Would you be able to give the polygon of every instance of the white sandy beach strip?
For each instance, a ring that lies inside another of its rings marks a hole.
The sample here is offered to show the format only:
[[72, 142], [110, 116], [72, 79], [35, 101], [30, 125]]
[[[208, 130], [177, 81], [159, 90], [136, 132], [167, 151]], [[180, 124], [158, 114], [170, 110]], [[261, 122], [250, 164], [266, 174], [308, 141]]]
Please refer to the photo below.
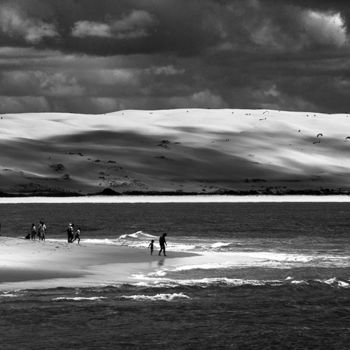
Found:
[[161, 196], [144, 196], [92, 196], [70, 197], [4, 197], [0, 198], [0, 204], [38, 203], [268, 203], [297, 202], [295, 203], [306, 202], [350, 202], [350, 195], [326, 195], [322, 196], [312, 195], [250, 195], [244, 196], [222, 195], [197, 195]]

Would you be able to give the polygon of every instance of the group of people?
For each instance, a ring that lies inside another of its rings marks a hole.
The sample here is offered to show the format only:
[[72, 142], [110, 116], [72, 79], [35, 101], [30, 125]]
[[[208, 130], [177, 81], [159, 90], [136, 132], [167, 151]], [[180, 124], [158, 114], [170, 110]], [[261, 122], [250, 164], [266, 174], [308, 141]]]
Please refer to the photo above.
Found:
[[33, 223], [31, 227], [30, 234], [29, 232], [25, 238], [28, 239], [35, 240], [37, 235], [39, 240], [45, 241], [46, 236], [46, 232], [47, 228], [44, 222], [45, 221], [40, 221], [38, 227]]
[[[44, 221], [40, 221], [38, 227], [33, 223], [30, 231], [25, 238], [28, 239], [35, 240], [37, 235], [39, 240], [45, 241], [47, 228]], [[68, 243], [72, 243], [77, 240], [79, 245], [80, 241], [80, 236], [81, 230], [79, 226], [74, 232], [74, 224], [69, 222], [67, 229], [66, 228], [67, 234], [67, 239]], [[158, 255], [160, 256], [162, 252], [165, 257], [166, 255], [166, 244], [167, 246], [166, 239], [167, 233], [163, 233], [159, 239], [159, 243], [160, 249]], [[154, 247], [154, 240], [151, 240], [150, 245], [149, 243], [150, 254], [153, 255]]]
[[[39, 240], [45, 241], [47, 227], [44, 221], [40, 221], [38, 226], [37, 226], [33, 223], [31, 227], [30, 231], [26, 236], [25, 238], [28, 239], [35, 240], [37, 236]], [[69, 243], [73, 243], [76, 239], [80, 244], [80, 234], [81, 230], [79, 226], [74, 232], [74, 224], [70, 223], [69, 224], [67, 228], [68, 242]]]
[[[159, 239], [159, 243], [160, 249], [158, 255], [160, 256], [163, 251], [163, 255], [166, 256], [166, 252], [165, 247], [167, 245], [165, 237], [167, 236], [167, 233], [163, 233], [163, 235], [161, 235]], [[150, 254], [153, 255], [154, 245], [154, 240], [151, 240], [150, 245], [149, 243]]]
[[75, 232], [74, 229], [74, 224], [70, 223], [69, 223], [66, 232], [67, 230], [67, 235], [68, 243], [72, 243], [76, 240], [78, 240], [78, 245], [80, 242], [80, 234], [81, 230], [79, 226]]

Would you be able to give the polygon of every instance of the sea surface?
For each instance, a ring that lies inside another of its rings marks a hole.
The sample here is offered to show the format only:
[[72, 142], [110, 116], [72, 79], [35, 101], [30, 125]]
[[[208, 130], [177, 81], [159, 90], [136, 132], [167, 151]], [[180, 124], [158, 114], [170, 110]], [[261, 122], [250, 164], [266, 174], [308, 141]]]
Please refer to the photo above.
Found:
[[350, 349], [350, 203], [333, 202], [257, 203], [26, 203], [0, 204], [1, 235], [24, 237], [32, 224], [44, 219], [48, 228], [47, 237], [53, 240], [62, 240], [66, 238], [65, 228], [70, 221], [81, 227], [82, 244], [124, 245], [143, 249], [148, 255], [147, 246], [152, 238], [157, 242], [160, 234], [167, 231], [168, 255], [175, 251], [197, 252], [202, 256], [196, 264], [185, 259], [182, 265], [172, 266], [171, 259], [161, 260], [157, 272], [135, 276], [135, 283], [124, 285], [110, 283], [88, 288], [66, 288], [7, 291], [0, 293], [0, 349], [269, 349]]

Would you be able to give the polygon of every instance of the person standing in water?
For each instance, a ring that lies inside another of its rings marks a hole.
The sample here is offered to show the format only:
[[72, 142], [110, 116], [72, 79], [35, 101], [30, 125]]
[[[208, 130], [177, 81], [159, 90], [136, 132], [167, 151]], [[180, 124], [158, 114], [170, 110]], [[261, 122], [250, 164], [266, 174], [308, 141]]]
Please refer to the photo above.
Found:
[[166, 252], [165, 247], [167, 245], [165, 237], [167, 236], [167, 233], [163, 233], [162, 237], [161, 235], [159, 239], [160, 250], [158, 255], [160, 256], [162, 251], [163, 251], [163, 255], [166, 256]]
[[151, 241], [148, 247], [149, 247], [150, 251], [151, 256], [153, 254], [154, 246], [154, 240], [151, 240]]

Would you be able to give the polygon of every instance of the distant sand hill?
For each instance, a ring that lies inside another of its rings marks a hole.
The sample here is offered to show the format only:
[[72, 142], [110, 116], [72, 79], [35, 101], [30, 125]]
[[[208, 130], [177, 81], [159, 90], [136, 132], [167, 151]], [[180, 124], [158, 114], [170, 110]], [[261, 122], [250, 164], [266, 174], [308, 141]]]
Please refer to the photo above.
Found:
[[0, 190], [3, 194], [80, 194], [97, 193], [107, 189], [120, 193], [151, 193], [155, 191], [185, 193], [275, 193], [312, 192], [316, 193], [347, 192], [350, 188], [350, 117], [346, 115], [335, 115], [265, 110], [234, 110], [180, 109], [178, 110], [139, 111], [130, 110], [100, 115], [88, 115], [49, 113], [3, 114], [0, 120]]

